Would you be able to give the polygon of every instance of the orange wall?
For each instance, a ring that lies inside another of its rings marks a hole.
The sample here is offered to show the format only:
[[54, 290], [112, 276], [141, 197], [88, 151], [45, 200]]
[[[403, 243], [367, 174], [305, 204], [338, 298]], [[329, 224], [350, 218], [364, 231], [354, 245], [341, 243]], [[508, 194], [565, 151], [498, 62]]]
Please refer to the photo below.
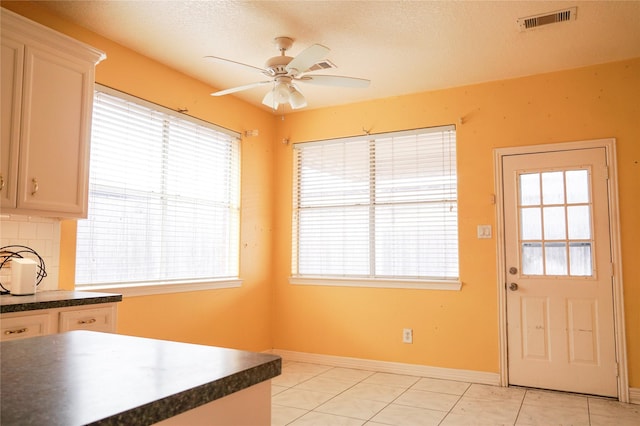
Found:
[[[271, 349], [271, 319], [272, 295], [270, 282], [271, 270], [271, 256], [274, 191], [274, 153], [271, 144], [274, 139], [274, 116], [231, 97], [214, 98], [208, 95], [215, 89], [140, 55], [111, 41], [51, 15], [33, 3], [21, 2], [2, 2], [2, 6], [91, 45], [106, 52], [108, 58], [96, 67], [96, 81], [100, 83], [173, 109], [186, 107], [191, 115], [239, 132], [249, 129], [259, 129], [259, 136], [242, 140], [242, 200], [240, 276], [244, 281], [241, 288], [126, 298], [119, 304], [118, 333], [255, 350]], [[66, 221], [62, 224], [60, 283], [62, 288], [73, 289], [75, 262], [75, 221]]]
[[[568, 71], [431, 92], [331, 108], [297, 112], [278, 122], [277, 138], [297, 142], [363, 134], [365, 128], [373, 133], [450, 124], [457, 124], [459, 195], [459, 226], [461, 291], [397, 290], [302, 286], [290, 285], [287, 281], [290, 272], [292, 147], [280, 144], [277, 148], [276, 185], [280, 188], [276, 205], [274, 347], [288, 350], [493, 372], [497, 372], [499, 350], [496, 239], [480, 240], [476, 238], [476, 225], [484, 224], [496, 225], [496, 210], [490, 199], [494, 191], [493, 148], [616, 137], [617, 144], [628, 355], [631, 386], [640, 387], [640, 271], [637, 267], [640, 236], [640, 102], [640, 58], [628, 61]], [[401, 330], [406, 327], [414, 328], [414, 345], [401, 344]]]

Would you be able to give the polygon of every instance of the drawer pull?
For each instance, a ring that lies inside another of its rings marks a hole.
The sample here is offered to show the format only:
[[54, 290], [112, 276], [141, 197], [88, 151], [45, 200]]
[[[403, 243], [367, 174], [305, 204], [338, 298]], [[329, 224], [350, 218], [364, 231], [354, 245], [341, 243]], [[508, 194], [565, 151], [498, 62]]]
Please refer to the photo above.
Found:
[[79, 320], [78, 323], [79, 324], [92, 324], [96, 322], [96, 319], [94, 318], [90, 318], [92, 319], [83, 320]]
[[19, 328], [21, 329], [8, 330], [3, 334], [7, 335], [20, 334], [24, 333], [28, 331], [28, 328]]

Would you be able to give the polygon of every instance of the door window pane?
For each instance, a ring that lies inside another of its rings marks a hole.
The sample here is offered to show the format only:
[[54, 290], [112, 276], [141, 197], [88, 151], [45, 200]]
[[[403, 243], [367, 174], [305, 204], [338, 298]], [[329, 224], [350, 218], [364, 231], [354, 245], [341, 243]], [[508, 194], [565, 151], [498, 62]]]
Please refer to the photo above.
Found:
[[563, 172], [546, 172], [542, 174], [542, 204], [564, 204], [564, 179]]
[[542, 182], [543, 204], [547, 205], [554, 204], [564, 204], [564, 191], [563, 172], [548, 172], [542, 173]]
[[523, 274], [528, 275], [543, 275], [543, 268], [542, 245], [539, 243], [522, 243], [522, 268]]
[[590, 209], [588, 205], [582, 206], [567, 206], [568, 226], [568, 239], [591, 239], [590, 218]]
[[588, 170], [571, 170], [566, 172], [567, 204], [588, 203], [589, 201], [589, 191]]
[[532, 174], [524, 174], [520, 175], [520, 204], [524, 206], [535, 205], [540, 205], [540, 173], [534, 173]]
[[569, 244], [570, 254], [570, 275], [575, 276], [591, 276], [593, 272], [592, 269], [592, 257], [591, 242], [574, 242]]
[[546, 275], [568, 275], [567, 267], [566, 243], [545, 243], [545, 255]]
[[544, 221], [544, 239], [547, 240], [566, 239], [564, 207], [546, 207], [543, 209]]
[[532, 208], [521, 208], [521, 240], [540, 240], [542, 237], [542, 232], [541, 209], [536, 207]]

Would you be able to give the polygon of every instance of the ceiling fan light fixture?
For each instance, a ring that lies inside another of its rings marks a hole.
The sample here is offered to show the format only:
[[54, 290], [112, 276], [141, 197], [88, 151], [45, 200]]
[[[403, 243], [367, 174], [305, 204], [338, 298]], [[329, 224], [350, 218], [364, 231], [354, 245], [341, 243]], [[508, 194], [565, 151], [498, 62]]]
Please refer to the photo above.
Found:
[[275, 89], [276, 88], [273, 89], [268, 91], [264, 97], [262, 101], [263, 104], [273, 109], [273, 110], [277, 110], [279, 106], [279, 104], [275, 99], [274, 93]]
[[307, 103], [305, 98], [295, 87], [291, 86], [290, 87], [290, 91], [289, 102], [292, 108], [293, 109], [297, 109], [302, 108], [307, 106]]
[[277, 82], [274, 89], [274, 97], [276, 102], [281, 103], [288, 103], [290, 95], [289, 91], [288, 84], [283, 82]]

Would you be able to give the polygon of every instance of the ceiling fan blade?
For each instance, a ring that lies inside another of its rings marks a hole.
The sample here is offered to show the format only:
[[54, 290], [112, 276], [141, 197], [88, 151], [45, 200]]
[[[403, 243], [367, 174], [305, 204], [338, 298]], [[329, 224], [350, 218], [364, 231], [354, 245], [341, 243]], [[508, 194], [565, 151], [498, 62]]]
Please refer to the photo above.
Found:
[[261, 81], [245, 85], [231, 88], [216, 92], [212, 93], [211, 92], [211, 96], [221, 96], [241, 91], [246, 90], [266, 84], [273, 83], [270, 81]]
[[354, 88], [367, 88], [370, 84], [370, 80], [359, 78], [341, 76], [327, 75], [306, 75], [295, 80], [297, 81], [310, 84]]
[[203, 58], [205, 61], [217, 63], [230, 64], [241, 66], [249, 69], [253, 71], [257, 71], [263, 73], [267, 71], [261, 68], [246, 64], [231, 60], [219, 57], [213, 56], [204, 56]]
[[299, 54], [286, 66], [286, 70], [293, 76], [306, 71], [313, 65], [326, 57], [330, 51], [330, 49], [319, 44], [314, 44], [304, 50]]
[[279, 104], [275, 99], [274, 93], [274, 89], [272, 89], [267, 92], [262, 101], [263, 104], [275, 110], [277, 110], [279, 106]]

